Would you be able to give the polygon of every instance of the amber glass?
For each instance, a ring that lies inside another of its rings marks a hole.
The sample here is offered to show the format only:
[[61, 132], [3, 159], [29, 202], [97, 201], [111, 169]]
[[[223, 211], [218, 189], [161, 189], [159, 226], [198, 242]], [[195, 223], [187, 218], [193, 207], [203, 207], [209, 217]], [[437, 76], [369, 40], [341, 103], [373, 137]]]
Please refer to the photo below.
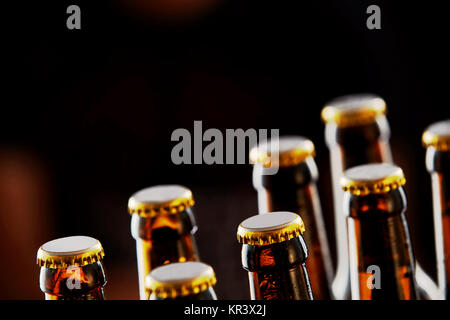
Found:
[[437, 257], [438, 275], [439, 282], [446, 299], [449, 299], [450, 281], [450, 151], [439, 151], [432, 147], [427, 149], [427, 167], [431, 175], [432, 182], [433, 202], [435, 229]]
[[132, 216], [131, 231], [133, 236], [136, 240], [139, 280], [141, 299], [149, 299], [148, 295], [145, 289], [144, 281], [145, 277], [152, 269], [165, 264], [176, 262], [195, 261], [199, 261], [197, 247], [195, 242], [194, 235], [197, 229], [192, 211], [189, 207], [184, 211], [177, 214], [165, 214], [157, 216], [153, 218], [143, 218], [134, 213]]
[[303, 233], [303, 237], [307, 244], [308, 248], [308, 258], [306, 262], [310, 280], [315, 299], [331, 299], [329, 284], [332, 274], [332, 269], [328, 245], [316, 183], [318, 177], [317, 168], [312, 158], [307, 158], [307, 160], [295, 166], [279, 168], [278, 172], [274, 175], [254, 175], [254, 185], [258, 193], [259, 209], [265, 208], [266, 212], [283, 211], [293, 212], [299, 214], [304, 222], [306, 231]]
[[369, 163], [388, 162], [392, 162], [390, 149], [388, 140], [389, 136], [389, 130], [386, 119], [385, 117], [379, 117], [378, 120], [371, 123], [357, 126], [347, 127], [337, 127], [335, 130], [335, 138], [336, 144], [340, 146], [340, 150], [342, 166], [343, 171], [351, 167]]
[[244, 244], [242, 248], [242, 261], [244, 269], [249, 272], [250, 292], [252, 300], [313, 300], [313, 296], [308, 273], [306, 268], [307, 252], [306, 244], [301, 236], [289, 240], [275, 244], [261, 246]]
[[[348, 234], [352, 292], [352, 299], [373, 300], [414, 300], [418, 298], [414, 275], [414, 261], [408, 227], [405, 216], [406, 206], [406, 198], [402, 186], [385, 194], [371, 194], [364, 196], [358, 196], [346, 193], [344, 197], [344, 207], [349, 210], [348, 223]], [[370, 266], [375, 266], [379, 268], [380, 286], [371, 288], [367, 283], [372, 274]]]
[[81, 266], [73, 266], [69, 268], [47, 268], [41, 267], [40, 274], [40, 288], [45, 294], [45, 300], [104, 300], [103, 287], [106, 283], [105, 273], [101, 262], [97, 260], [97, 262], [80, 267]]
[[391, 163], [392, 159], [389, 143], [390, 130], [387, 120], [385, 116], [379, 116], [375, 121], [361, 125], [345, 127], [339, 127], [333, 122], [328, 123], [325, 130], [326, 140], [330, 153], [333, 192], [337, 258], [336, 273], [333, 283], [333, 291], [335, 299], [350, 299], [347, 235], [345, 216], [342, 211], [343, 192], [340, 186], [340, 179], [346, 169], [359, 165], [370, 163], [386, 162]]

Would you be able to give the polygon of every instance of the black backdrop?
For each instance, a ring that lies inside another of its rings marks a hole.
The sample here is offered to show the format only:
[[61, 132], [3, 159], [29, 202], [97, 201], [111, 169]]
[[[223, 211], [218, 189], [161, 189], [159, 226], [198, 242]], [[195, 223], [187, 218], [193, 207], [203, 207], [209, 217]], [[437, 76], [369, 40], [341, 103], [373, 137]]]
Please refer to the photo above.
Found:
[[[3, 61], [6, 67], [0, 122], [0, 144], [2, 152], [18, 151], [40, 163], [46, 184], [38, 184], [38, 188], [46, 188], [48, 199], [46, 215], [31, 224], [33, 229], [42, 229], [45, 223], [51, 227], [34, 242], [15, 246], [20, 252], [25, 245], [32, 254], [23, 263], [34, 265], [35, 252], [41, 243], [56, 237], [78, 234], [91, 235], [101, 240], [107, 253], [105, 264], [110, 279], [105, 292], [111, 298], [137, 298], [137, 284], [134, 242], [129, 231], [129, 217], [126, 210], [127, 198], [139, 188], [161, 183], [180, 183], [192, 188], [197, 202], [195, 208], [199, 227], [198, 238], [201, 258], [215, 267], [219, 280], [216, 291], [221, 298], [248, 298], [247, 276], [240, 266], [240, 249], [235, 239], [236, 227], [243, 218], [256, 213], [256, 197], [251, 184], [251, 167], [247, 165], [173, 165], [170, 159], [172, 131], [178, 127], [193, 131], [193, 120], [203, 120], [203, 128], [279, 128], [281, 134], [300, 134], [312, 139], [317, 149], [317, 161], [321, 175], [319, 185], [330, 240], [334, 240], [328, 155], [324, 140], [324, 127], [320, 120], [320, 110], [326, 101], [339, 95], [369, 91], [380, 95], [387, 101], [394, 159], [406, 171], [409, 205], [408, 216], [416, 254], [428, 272], [433, 270], [433, 245], [429, 178], [424, 165], [424, 151], [420, 143], [421, 133], [430, 122], [449, 117], [445, 46], [448, 41], [445, 13], [440, 2], [381, 1], [191, 1], [202, 3], [206, 9], [197, 15], [183, 9], [177, 20], [167, 18], [175, 5], [158, 9], [129, 5], [140, 1], [74, 1], [20, 2], [3, 11], [7, 25], [4, 31], [2, 51], [8, 55]], [[22, 289], [14, 289], [13, 278], [1, 280], [3, 298], [40, 298], [37, 266], [15, 270], [33, 273]], [[66, 9], [69, 4], [80, 4], [82, 30], [66, 30]], [[366, 29], [366, 7], [375, 3], [381, 7], [382, 30]], [[3, 236], [8, 243], [21, 236], [21, 224], [10, 226], [18, 232]], [[183, 2], [174, 0], [163, 3], [169, 4]]]

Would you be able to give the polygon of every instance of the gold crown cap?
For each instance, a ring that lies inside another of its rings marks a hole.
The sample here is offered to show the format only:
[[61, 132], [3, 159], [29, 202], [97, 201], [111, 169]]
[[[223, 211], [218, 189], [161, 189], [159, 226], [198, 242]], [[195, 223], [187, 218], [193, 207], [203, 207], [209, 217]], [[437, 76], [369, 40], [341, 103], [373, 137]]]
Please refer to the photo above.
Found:
[[386, 163], [374, 163], [372, 164], [367, 164], [354, 167], [345, 171], [343, 176], [341, 179], [341, 186], [344, 191], [359, 196], [364, 196], [370, 194], [384, 194], [390, 191], [398, 188], [404, 185], [406, 182], [403, 171], [400, 167]]
[[148, 293], [160, 298], [173, 298], [196, 294], [206, 290], [217, 283], [214, 271], [212, 267], [202, 262], [182, 262], [180, 263], [172, 263], [155, 268], [145, 277], [145, 286]]
[[277, 139], [270, 140], [259, 144], [251, 149], [249, 154], [250, 162], [253, 164], [259, 163], [266, 167], [270, 167], [273, 165], [281, 167], [285, 167], [294, 166], [306, 160], [306, 158], [315, 156], [315, 147], [311, 140], [300, 136], [284, 136]]
[[450, 119], [449, 119], [431, 124], [424, 132], [422, 136], [422, 142], [425, 147], [433, 147], [439, 151], [450, 151]]
[[85, 236], [72, 236], [57, 239], [47, 242], [40, 247], [37, 253], [37, 264], [42, 267], [55, 269], [62, 268], [67, 268], [73, 266], [84, 266], [101, 260], [104, 256], [104, 251], [100, 241], [94, 238]]
[[239, 226], [237, 232], [237, 239], [241, 244], [260, 245], [269, 245], [274, 243], [278, 243], [292, 239], [302, 234], [305, 230], [305, 226], [300, 216], [291, 212], [282, 211], [278, 212], [273, 212], [256, 215], [244, 220]]
[[162, 214], [175, 214], [181, 212], [194, 205], [194, 199], [191, 190], [183, 186], [177, 185], [159, 185], [140, 190], [131, 196], [128, 203], [128, 209], [130, 214], [137, 214], [142, 217], [149, 218], [155, 217]]
[[326, 104], [321, 113], [322, 120], [326, 123], [334, 122], [339, 127], [343, 127], [356, 126], [370, 123], [376, 120], [377, 117], [386, 114], [386, 103], [381, 97], [371, 94], [357, 94], [353, 95], [343, 96], [332, 100]]

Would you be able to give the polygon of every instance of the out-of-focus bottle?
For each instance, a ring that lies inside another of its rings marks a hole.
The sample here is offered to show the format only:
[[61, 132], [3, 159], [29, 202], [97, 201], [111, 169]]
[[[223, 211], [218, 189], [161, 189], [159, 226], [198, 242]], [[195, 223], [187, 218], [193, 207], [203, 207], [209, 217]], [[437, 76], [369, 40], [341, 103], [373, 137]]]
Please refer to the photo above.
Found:
[[44, 292], [46, 300], [104, 300], [103, 286], [106, 284], [106, 280], [102, 262], [104, 255], [104, 251], [100, 242], [94, 238], [83, 236], [73, 236], [58, 239], [47, 242], [40, 247], [37, 254], [37, 262], [40, 267], [40, 288]]
[[298, 214], [287, 212], [273, 212], [253, 216], [243, 221], [238, 227], [237, 236], [238, 241], [243, 244], [241, 257], [244, 270], [248, 270], [250, 289], [251, 300], [314, 300], [306, 264], [308, 253], [307, 247], [302, 235], [305, 229], [303, 222]]
[[402, 187], [405, 182], [403, 171], [399, 167], [389, 164], [382, 163], [357, 166], [346, 170], [341, 181], [344, 192], [344, 209], [347, 215], [349, 256], [351, 280], [351, 288], [352, 300], [414, 300], [418, 298], [415, 281], [414, 262], [408, 227], [405, 214], [406, 208], [406, 196]]
[[183, 262], [181, 263], [173, 263], [158, 267], [151, 271], [145, 280], [146, 290], [150, 300], [218, 300], [213, 287], [216, 283], [216, 277], [212, 267], [202, 262]]
[[[298, 136], [286, 136], [280, 138], [273, 146], [278, 151], [275, 157], [268, 151], [272, 141], [261, 143], [250, 150], [250, 161], [254, 164], [253, 175], [253, 184], [258, 194], [258, 205], [260, 214], [275, 211], [285, 211], [294, 212], [300, 215], [306, 227], [303, 237], [308, 247], [308, 258], [306, 262], [310, 280], [315, 299], [331, 299], [329, 283], [330, 285], [332, 278], [332, 267], [325, 227], [323, 219], [319, 196], [316, 185], [318, 177], [318, 171], [314, 159], [315, 151], [314, 144], [308, 139]], [[265, 165], [278, 166], [276, 174], [265, 174]]]
[[130, 197], [128, 204], [129, 211], [132, 216], [131, 225], [131, 233], [136, 241], [140, 299], [145, 300], [149, 298], [145, 289], [145, 277], [153, 269], [162, 265], [176, 262], [195, 261], [199, 260], [197, 248], [194, 236], [197, 228], [192, 209], [194, 203], [192, 192], [183, 186], [175, 185], [160, 185], [141, 190]]
[[449, 299], [450, 283], [450, 119], [431, 124], [425, 131], [422, 138], [424, 146], [427, 148], [426, 155], [426, 165], [427, 169], [431, 175], [434, 225], [438, 282], [441, 299]]
[[325, 137], [330, 153], [330, 158], [334, 205], [334, 214], [337, 256], [336, 273], [332, 286], [332, 292], [336, 300], [350, 299], [350, 285], [348, 257], [346, 222], [342, 206], [343, 192], [340, 186], [340, 180], [345, 170], [351, 167], [369, 163], [392, 162], [392, 158], [389, 143], [390, 129], [385, 115], [386, 111], [386, 105], [384, 100], [376, 95], [368, 94], [357, 94], [337, 98], [327, 103], [322, 112], [322, 119], [325, 123]]

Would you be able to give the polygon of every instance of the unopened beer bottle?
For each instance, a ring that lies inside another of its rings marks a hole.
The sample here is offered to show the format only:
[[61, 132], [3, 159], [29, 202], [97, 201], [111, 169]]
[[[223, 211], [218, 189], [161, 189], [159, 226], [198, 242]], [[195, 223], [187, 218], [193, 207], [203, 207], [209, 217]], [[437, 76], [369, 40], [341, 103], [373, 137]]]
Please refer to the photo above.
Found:
[[406, 197], [402, 186], [406, 183], [403, 172], [400, 168], [391, 164], [381, 163], [357, 166], [346, 170], [341, 181], [344, 192], [344, 206], [347, 216], [352, 300], [413, 300], [417, 299], [414, 268], [414, 261], [407, 222], [405, 217], [406, 205]]
[[334, 202], [334, 215], [336, 239], [337, 261], [335, 278], [332, 285], [333, 296], [340, 300], [350, 298], [350, 290], [347, 239], [345, 216], [342, 210], [342, 204], [343, 192], [340, 186], [340, 180], [344, 171], [351, 167], [368, 163], [392, 162], [392, 158], [389, 143], [390, 129], [385, 115], [386, 105], [383, 99], [377, 96], [369, 94], [356, 94], [337, 98], [326, 104], [322, 111], [322, 118], [326, 125], [325, 130], [325, 137], [330, 153], [331, 172]]
[[306, 264], [308, 253], [307, 247], [302, 235], [305, 229], [303, 222], [298, 214], [288, 212], [273, 212], [253, 216], [243, 221], [239, 226], [237, 232], [237, 239], [242, 245], [242, 260], [243, 268], [248, 271], [250, 288], [250, 295], [252, 300], [312, 300], [313, 296]]
[[145, 288], [145, 277], [152, 269], [168, 263], [190, 261], [198, 261], [198, 254], [194, 236], [197, 228], [192, 209], [194, 203], [192, 192], [183, 186], [175, 185], [160, 185], [144, 189], [131, 196], [128, 205], [129, 211], [132, 216], [131, 225], [131, 232], [136, 242], [139, 279], [140, 298], [144, 300], [149, 299]]
[[40, 267], [40, 288], [44, 292], [46, 300], [104, 300], [103, 287], [106, 283], [102, 262], [104, 251], [100, 242], [94, 238], [83, 236], [73, 236], [58, 239], [47, 242], [40, 247], [37, 254], [37, 262]]
[[[311, 140], [298, 136], [280, 137], [279, 142], [272, 146], [279, 152], [275, 157], [268, 146], [272, 141], [260, 144], [250, 151], [250, 161], [254, 164], [253, 177], [253, 184], [258, 193], [258, 205], [260, 213], [275, 211], [288, 211], [300, 214], [307, 230], [303, 235], [308, 247], [308, 258], [306, 262], [312, 289], [315, 299], [331, 299], [329, 286], [332, 275], [332, 268], [325, 228], [323, 220], [320, 201], [316, 185], [318, 177], [318, 171], [314, 159], [315, 148]], [[274, 174], [265, 174], [265, 167], [268, 163], [278, 166], [278, 171]]]
[[450, 285], [450, 119], [444, 121], [438, 122], [431, 125], [426, 129], [422, 137], [423, 143], [427, 148], [426, 155], [426, 166], [431, 175], [434, 218], [434, 225], [438, 281], [441, 298], [445, 299], [449, 299]]
[[150, 300], [218, 300], [213, 287], [216, 283], [216, 277], [212, 267], [202, 262], [183, 262], [181, 263], [172, 263], [158, 267], [151, 271], [146, 277], [145, 285]]

